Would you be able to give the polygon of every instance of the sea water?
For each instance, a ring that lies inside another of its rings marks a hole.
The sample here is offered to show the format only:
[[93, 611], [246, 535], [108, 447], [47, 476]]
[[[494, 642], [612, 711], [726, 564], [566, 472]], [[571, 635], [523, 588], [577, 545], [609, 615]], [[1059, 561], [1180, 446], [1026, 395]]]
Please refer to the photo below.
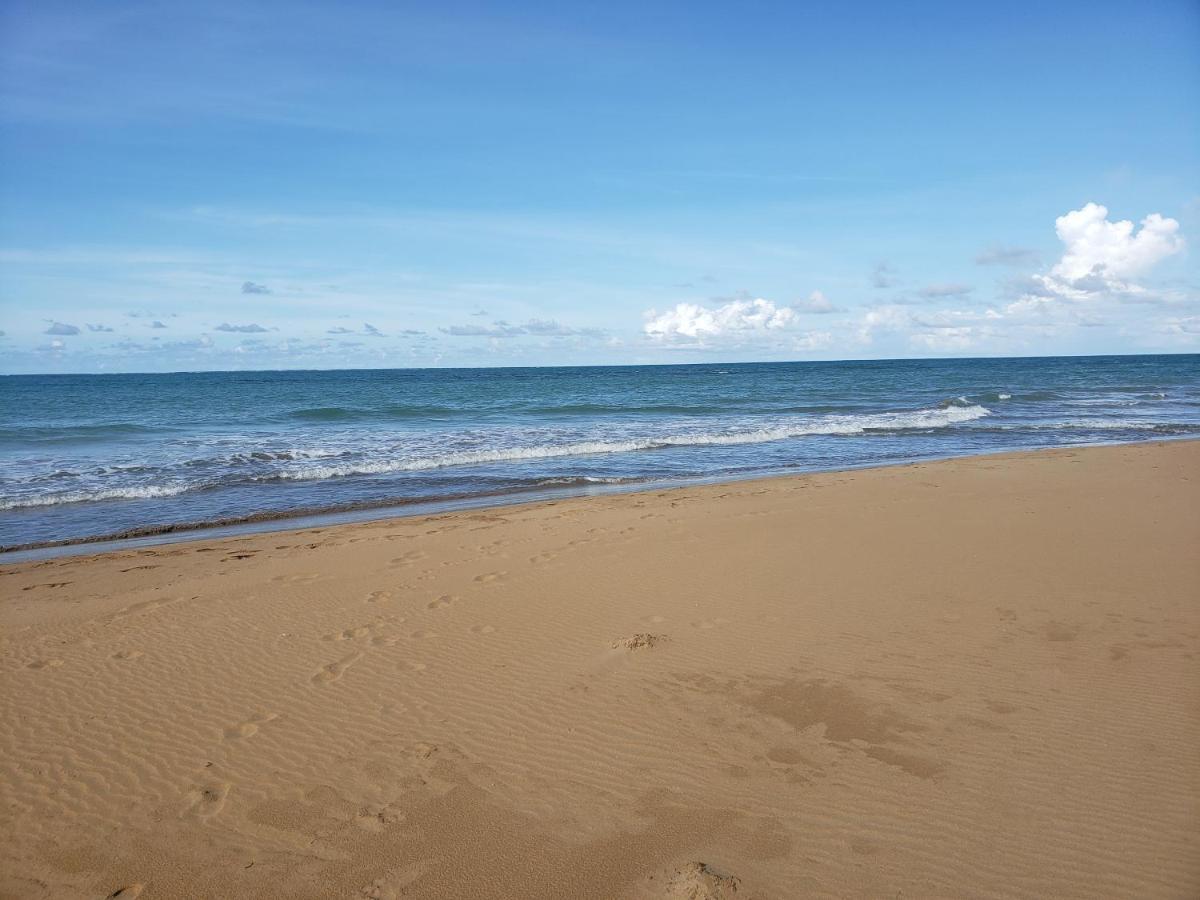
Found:
[[843, 468], [1010, 450], [1200, 436], [1200, 355], [588, 367], [187, 373], [146, 375], [11, 376], [0, 378], [0, 548], [160, 532], [215, 523], [270, 521], [286, 526], [290, 517], [343, 510], [437, 509], [467, 502], [503, 503], [537, 497], [696, 481]]

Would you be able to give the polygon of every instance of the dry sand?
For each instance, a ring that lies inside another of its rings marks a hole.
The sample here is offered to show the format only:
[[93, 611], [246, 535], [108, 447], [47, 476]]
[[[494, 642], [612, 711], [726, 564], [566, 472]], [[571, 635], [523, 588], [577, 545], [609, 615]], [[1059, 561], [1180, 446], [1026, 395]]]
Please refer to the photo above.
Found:
[[427, 898], [1200, 897], [1200, 441], [1011, 455], [580, 500], [263, 535], [5, 567], [1, 573], [0, 894], [6, 897], [423, 897]]

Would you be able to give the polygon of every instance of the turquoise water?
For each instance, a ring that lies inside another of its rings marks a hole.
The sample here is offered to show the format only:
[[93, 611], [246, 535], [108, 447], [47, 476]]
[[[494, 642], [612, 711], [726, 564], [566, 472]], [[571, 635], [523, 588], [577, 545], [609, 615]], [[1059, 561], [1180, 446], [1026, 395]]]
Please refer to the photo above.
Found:
[[209, 373], [153, 375], [21, 376], [0, 377], [0, 546], [7, 547], [133, 534], [214, 523], [273, 519], [324, 511], [443, 504], [486, 498], [501, 502], [554, 492], [586, 493], [618, 486], [839, 468], [1015, 449], [1200, 435], [1200, 355], [950, 360], [575, 368]]

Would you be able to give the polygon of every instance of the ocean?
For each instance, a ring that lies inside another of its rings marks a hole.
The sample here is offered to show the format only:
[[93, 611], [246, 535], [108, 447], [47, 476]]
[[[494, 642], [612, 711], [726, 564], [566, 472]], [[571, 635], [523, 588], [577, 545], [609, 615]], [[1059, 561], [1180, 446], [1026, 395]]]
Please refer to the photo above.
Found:
[[1200, 432], [1200, 355], [588, 367], [187, 373], [142, 375], [11, 376], [0, 378], [0, 548], [9, 549], [247, 523], [287, 526], [303, 515], [368, 517], [661, 485], [867, 466], [1022, 449], [1199, 436]]

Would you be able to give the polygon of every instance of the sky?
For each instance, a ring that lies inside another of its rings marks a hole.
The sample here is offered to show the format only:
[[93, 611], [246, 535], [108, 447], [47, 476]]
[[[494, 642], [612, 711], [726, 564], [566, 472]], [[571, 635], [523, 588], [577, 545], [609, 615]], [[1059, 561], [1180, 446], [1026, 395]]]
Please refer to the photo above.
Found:
[[74, 2], [3, 0], [0, 4], [0, 373], [590, 364], [1200, 351], [1200, 2], [842, 3], [444, 3]]

